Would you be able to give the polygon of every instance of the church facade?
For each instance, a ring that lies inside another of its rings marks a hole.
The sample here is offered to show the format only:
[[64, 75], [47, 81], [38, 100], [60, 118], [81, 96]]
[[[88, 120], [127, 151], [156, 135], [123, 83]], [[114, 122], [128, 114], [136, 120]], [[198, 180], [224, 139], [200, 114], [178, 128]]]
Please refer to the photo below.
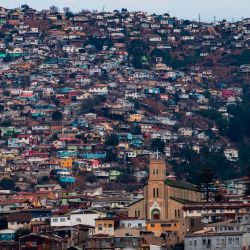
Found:
[[150, 221], [165, 221], [173, 219], [182, 219], [184, 218], [182, 207], [183, 209], [184, 204], [192, 202], [198, 202], [202, 200], [202, 195], [197, 189], [194, 185], [184, 182], [166, 179], [166, 165], [164, 160], [158, 159], [152, 159], [150, 162], [148, 183], [144, 187], [144, 198], [133, 203], [128, 207], [128, 213], [129, 217], [136, 217], [146, 219]]

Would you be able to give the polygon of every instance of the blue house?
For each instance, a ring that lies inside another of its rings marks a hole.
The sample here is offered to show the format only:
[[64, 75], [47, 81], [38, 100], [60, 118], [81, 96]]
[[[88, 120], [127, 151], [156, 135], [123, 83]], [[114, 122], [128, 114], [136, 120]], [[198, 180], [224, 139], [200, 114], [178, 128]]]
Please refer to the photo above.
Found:
[[160, 89], [158, 88], [149, 88], [145, 89], [146, 94], [160, 94]]
[[88, 152], [84, 153], [79, 155], [79, 156], [84, 159], [104, 159], [106, 156], [106, 152], [93, 152], [95, 153], [91, 152]]
[[11, 241], [15, 240], [15, 230], [7, 229], [2, 229], [4, 230], [0, 230], [0, 241]]
[[77, 157], [77, 151], [58, 151], [57, 153], [58, 157]]
[[70, 175], [70, 171], [67, 169], [57, 169], [56, 171], [56, 175], [59, 181], [59, 182], [67, 184], [71, 184], [75, 183], [75, 179], [74, 177]]

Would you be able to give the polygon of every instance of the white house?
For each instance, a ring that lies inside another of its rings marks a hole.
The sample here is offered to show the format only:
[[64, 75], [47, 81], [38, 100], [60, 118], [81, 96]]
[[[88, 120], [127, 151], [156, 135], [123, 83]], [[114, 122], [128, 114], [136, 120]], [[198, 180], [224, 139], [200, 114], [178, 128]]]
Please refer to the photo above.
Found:
[[142, 219], [132, 218], [128, 218], [124, 219], [121, 219], [120, 222], [120, 227], [123, 228], [145, 228], [146, 226], [146, 220]]
[[193, 130], [190, 128], [179, 128], [178, 131], [181, 136], [189, 137], [192, 136]]
[[100, 216], [100, 214], [90, 211], [77, 211], [76, 212], [72, 212], [72, 213], [67, 215], [53, 216], [51, 218], [50, 225], [53, 227], [74, 226], [79, 224], [86, 225], [95, 226], [95, 219], [99, 218]]
[[231, 148], [226, 149], [224, 150], [224, 154], [227, 159], [227, 160], [232, 161], [237, 161], [238, 159], [238, 150]]

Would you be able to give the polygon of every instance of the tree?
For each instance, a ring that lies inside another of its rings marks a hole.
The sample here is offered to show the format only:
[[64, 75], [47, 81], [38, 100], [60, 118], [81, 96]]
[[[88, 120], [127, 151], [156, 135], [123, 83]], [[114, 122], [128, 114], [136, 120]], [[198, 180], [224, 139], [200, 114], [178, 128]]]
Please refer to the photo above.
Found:
[[163, 153], [164, 152], [165, 144], [161, 139], [155, 138], [157, 139], [153, 139], [151, 144], [151, 148], [155, 151], [157, 151], [157, 150]]
[[22, 6], [21, 4], [21, 9], [24, 11], [30, 8], [29, 5], [25, 4], [23, 4]]
[[105, 144], [111, 146], [117, 146], [119, 143], [119, 139], [117, 135], [116, 134], [112, 134], [106, 138]]
[[92, 111], [95, 105], [94, 100], [93, 98], [87, 98], [89, 99], [84, 99], [81, 104], [81, 113], [84, 113]]
[[3, 93], [4, 96], [10, 96], [10, 91], [8, 90], [4, 90]]
[[10, 63], [12, 59], [10, 55], [8, 54], [3, 58], [3, 62], [8, 63], [9, 61]]
[[80, 133], [76, 135], [75, 138], [78, 139], [83, 140], [81, 141], [86, 141], [86, 138], [84, 133]]
[[169, 64], [171, 60], [171, 57], [168, 51], [159, 49], [156, 49], [152, 50], [150, 54], [151, 56], [154, 60], [158, 57], [162, 57], [163, 61], [165, 64]]
[[114, 150], [108, 150], [106, 153], [105, 163], [106, 162], [111, 162], [115, 161], [115, 155], [113, 151]]
[[4, 105], [0, 104], [0, 112], [3, 112], [4, 110]]
[[246, 196], [250, 196], [250, 165], [247, 169], [247, 181], [245, 185], [245, 194]]
[[58, 7], [54, 5], [51, 5], [53, 6], [49, 6], [51, 7], [49, 8], [51, 12], [56, 13], [60, 12], [59, 11]]
[[87, 177], [87, 182], [89, 182], [93, 184], [94, 183], [97, 181], [97, 177], [94, 175], [90, 175], [88, 176]]
[[118, 177], [117, 181], [124, 184], [135, 183], [136, 183], [136, 179], [134, 175], [125, 173], [123, 174], [122, 174]]
[[93, 36], [89, 37], [87, 41], [85, 42], [84, 42], [83, 46], [90, 45], [88, 44], [95, 46], [95, 48], [98, 52], [99, 51], [103, 50], [103, 46], [108, 46], [109, 48], [113, 46], [113, 42], [112, 39], [108, 38], [92, 37]]
[[15, 189], [15, 182], [11, 179], [7, 178], [3, 178], [0, 182], [0, 186], [2, 189], [13, 190]]
[[60, 100], [56, 98], [54, 100], [52, 97], [52, 99], [54, 103], [57, 107], [60, 105]]
[[52, 140], [57, 140], [58, 138], [58, 134], [57, 133], [53, 133], [51, 137]]
[[63, 114], [59, 111], [55, 111], [52, 115], [52, 120], [57, 121], [61, 121], [63, 118]]
[[65, 14], [68, 12], [70, 12], [70, 7], [63, 7], [63, 10]]
[[143, 40], [139, 39], [135, 40], [133, 40], [129, 43], [128, 48], [128, 52], [130, 57], [132, 57], [132, 65], [136, 68], [144, 68], [144, 62], [147, 57], [149, 49], [149, 47]]
[[21, 228], [19, 229], [15, 232], [15, 240], [18, 241], [19, 241], [19, 238], [23, 236], [25, 236], [31, 233], [31, 231], [32, 230], [28, 229]]
[[148, 52], [149, 48], [147, 44], [142, 40], [140, 39], [135, 39], [137, 40], [132, 40], [129, 45], [128, 47], [128, 51], [130, 55], [134, 56], [138, 55], [140, 56], [144, 55]]
[[5, 217], [3, 216], [1, 217], [0, 218], [0, 230], [8, 228], [8, 223]]
[[142, 134], [141, 127], [137, 125], [135, 125], [132, 129], [131, 133], [137, 135], [141, 135]]
[[2, 127], [7, 127], [11, 126], [12, 123], [11, 120], [4, 119], [6, 120], [3, 120], [0, 124]]
[[206, 201], [209, 202], [210, 195], [209, 197], [210, 191], [210, 185], [213, 180], [215, 176], [215, 172], [210, 168], [205, 166], [203, 167], [202, 167], [198, 174], [200, 183], [200, 187], [205, 189], [206, 195]]
[[64, 7], [63, 10], [67, 18], [69, 19], [75, 15], [73, 13], [70, 9], [70, 7]]
[[43, 176], [38, 180], [38, 184], [44, 184], [48, 183], [50, 179], [49, 178], [48, 176]]

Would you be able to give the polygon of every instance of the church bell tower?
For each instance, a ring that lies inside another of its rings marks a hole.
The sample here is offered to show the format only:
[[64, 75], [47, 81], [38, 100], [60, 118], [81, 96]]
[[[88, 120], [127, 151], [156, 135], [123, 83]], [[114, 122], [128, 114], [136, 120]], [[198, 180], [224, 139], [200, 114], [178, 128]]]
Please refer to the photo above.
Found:
[[157, 159], [150, 159], [149, 174], [148, 184], [146, 187], [146, 201], [147, 215], [147, 219], [152, 220], [164, 220], [166, 217], [167, 210], [166, 209], [167, 203], [166, 205], [167, 197], [166, 191], [165, 189], [166, 169], [166, 165], [164, 160], [157, 157]]

